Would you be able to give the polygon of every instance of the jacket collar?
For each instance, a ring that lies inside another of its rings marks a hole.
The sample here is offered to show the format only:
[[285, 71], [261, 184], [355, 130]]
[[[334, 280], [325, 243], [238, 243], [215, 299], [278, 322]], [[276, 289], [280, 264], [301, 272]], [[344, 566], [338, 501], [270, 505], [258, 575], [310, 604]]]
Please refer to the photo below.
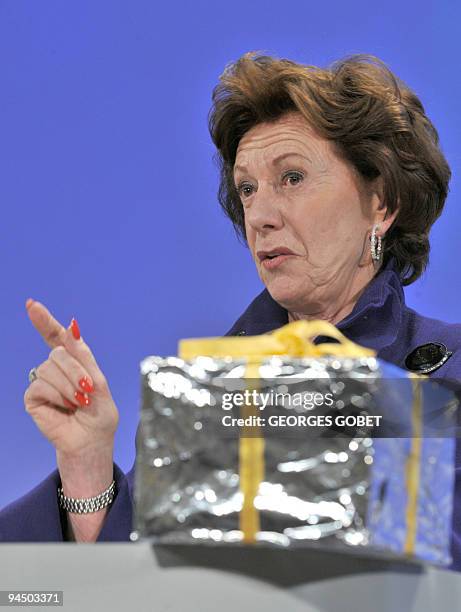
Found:
[[[380, 351], [391, 345], [396, 339], [401, 324], [403, 311], [405, 304], [404, 295], [400, 279], [394, 259], [390, 259], [368, 285], [357, 302], [351, 313], [336, 325], [348, 338], [364, 346]], [[226, 335], [256, 335], [269, 332], [288, 323], [288, 312], [271, 297], [266, 288], [256, 298], [232, 327]], [[315, 342], [322, 341], [320, 337]]]

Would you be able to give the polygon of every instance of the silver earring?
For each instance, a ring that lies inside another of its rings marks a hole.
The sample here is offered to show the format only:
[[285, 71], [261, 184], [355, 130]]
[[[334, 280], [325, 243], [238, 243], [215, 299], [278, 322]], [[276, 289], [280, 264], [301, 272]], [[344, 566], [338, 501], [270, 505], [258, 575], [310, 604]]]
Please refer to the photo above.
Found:
[[376, 233], [379, 228], [379, 224], [374, 224], [372, 229], [370, 243], [371, 256], [373, 261], [379, 262], [381, 258], [382, 244], [382, 240], [381, 236], [377, 236]]

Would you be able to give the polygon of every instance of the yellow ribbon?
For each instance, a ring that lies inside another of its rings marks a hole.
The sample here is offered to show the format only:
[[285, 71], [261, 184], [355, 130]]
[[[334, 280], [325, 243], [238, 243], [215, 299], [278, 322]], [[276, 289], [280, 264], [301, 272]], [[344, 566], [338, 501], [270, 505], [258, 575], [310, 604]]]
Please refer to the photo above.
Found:
[[404, 552], [408, 554], [414, 554], [416, 540], [417, 524], [417, 517], [420, 477], [420, 473], [422, 446], [422, 406], [423, 402], [422, 395], [421, 382], [416, 374], [409, 373], [413, 389], [412, 424], [412, 430], [413, 436], [411, 440], [411, 446], [409, 455], [407, 459], [405, 468], [407, 496], [406, 517], [406, 537], [404, 547]]
[[[239, 528], [243, 535], [243, 543], [254, 543], [260, 530], [260, 514], [255, 505], [255, 500], [258, 494], [260, 485], [264, 480], [265, 464], [264, 458], [265, 442], [259, 427], [250, 427], [243, 427], [239, 442], [239, 465], [240, 487], [243, 498], [243, 503], [239, 518]], [[259, 372], [260, 361], [247, 362], [245, 377], [249, 382], [254, 390], [258, 390]], [[260, 411], [257, 406], [241, 407], [241, 417], [258, 416]]]
[[[272, 355], [284, 355], [294, 357], [323, 357], [328, 355], [332, 356], [357, 358], [376, 355], [375, 351], [358, 345], [348, 340], [336, 327], [325, 321], [298, 321], [290, 323], [268, 334], [245, 337], [222, 337], [181, 340], [179, 346], [179, 357], [185, 360], [191, 360], [198, 356], [242, 358], [247, 358], [245, 378], [252, 381], [254, 387], [259, 377], [259, 367], [262, 360]], [[260, 516], [255, 504], [260, 485], [264, 478], [265, 467], [264, 462], [264, 439], [253, 426], [250, 431], [243, 430], [239, 444], [239, 464], [240, 486], [243, 497], [243, 504], [238, 523], [245, 543], [254, 543], [260, 528]], [[313, 339], [319, 335], [331, 337], [340, 343], [328, 343], [314, 344]], [[255, 414], [255, 406], [243, 408], [241, 416], [245, 417]]]

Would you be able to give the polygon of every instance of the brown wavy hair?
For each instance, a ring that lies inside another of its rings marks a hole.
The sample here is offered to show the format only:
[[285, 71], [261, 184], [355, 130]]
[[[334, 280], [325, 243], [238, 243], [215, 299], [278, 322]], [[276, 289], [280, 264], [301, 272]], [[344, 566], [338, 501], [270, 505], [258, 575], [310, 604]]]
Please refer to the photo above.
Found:
[[439, 146], [439, 137], [418, 96], [377, 57], [365, 54], [355, 54], [335, 62], [326, 69], [268, 56], [254, 50], [227, 65], [213, 91], [208, 123], [211, 137], [217, 149], [215, 157], [220, 171], [218, 200], [240, 237], [246, 242], [243, 208], [233, 180], [233, 170], [238, 144], [243, 135], [257, 124], [276, 120], [288, 112], [299, 111], [319, 135], [332, 142], [337, 153], [355, 169], [366, 184], [379, 176], [383, 177], [384, 203], [392, 213], [400, 205], [399, 214], [383, 240], [383, 262], [394, 256], [403, 284], [408, 285], [421, 275], [428, 263], [430, 246], [428, 237], [431, 226], [441, 213], [447, 196], [451, 170]]

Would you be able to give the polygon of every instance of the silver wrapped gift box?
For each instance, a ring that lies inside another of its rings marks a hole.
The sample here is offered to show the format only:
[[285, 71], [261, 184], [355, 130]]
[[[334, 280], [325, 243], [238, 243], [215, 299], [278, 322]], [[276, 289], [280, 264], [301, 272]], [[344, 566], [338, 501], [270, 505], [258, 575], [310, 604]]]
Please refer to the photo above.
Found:
[[[454, 473], [454, 442], [452, 421], [458, 407], [452, 392], [426, 378], [418, 379], [374, 357], [373, 352], [348, 342], [329, 324], [300, 322], [286, 326], [273, 334], [251, 338], [225, 338], [191, 342], [182, 353], [187, 358], [150, 356], [142, 362], [142, 409], [137, 441], [134, 538], [149, 538], [159, 544], [241, 544], [324, 547], [329, 549], [422, 560], [442, 565], [449, 563]], [[339, 343], [311, 344], [310, 337], [320, 334], [334, 337]]]

